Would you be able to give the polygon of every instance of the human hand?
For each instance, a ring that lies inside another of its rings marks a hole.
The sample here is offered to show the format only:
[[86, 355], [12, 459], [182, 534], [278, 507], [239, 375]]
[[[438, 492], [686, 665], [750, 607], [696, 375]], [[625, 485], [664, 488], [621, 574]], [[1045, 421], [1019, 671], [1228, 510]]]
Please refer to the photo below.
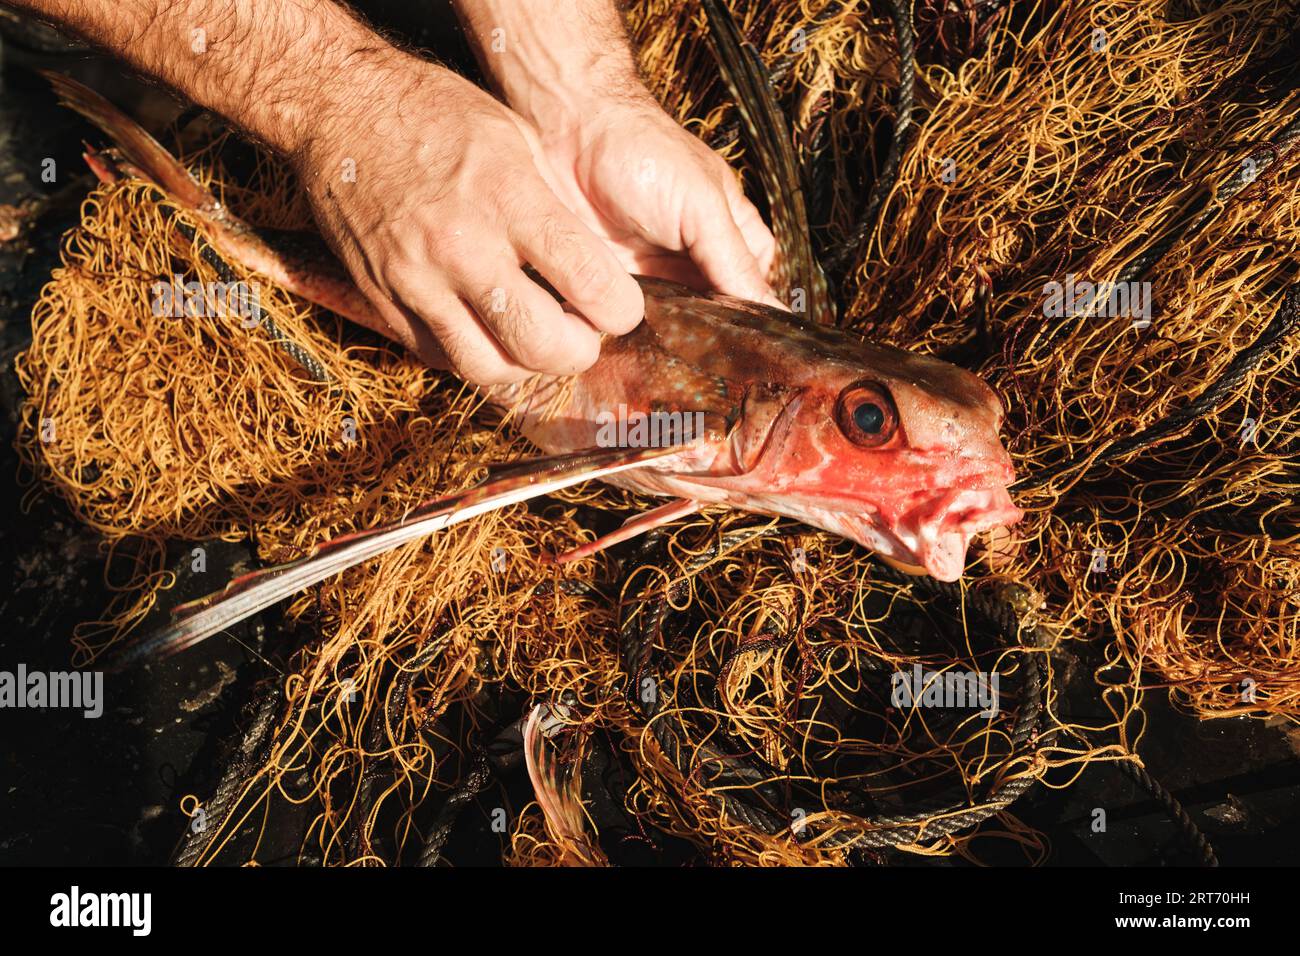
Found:
[[[643, 293], [613, 252], [557, 198], [539, 172], [540, 145], [528, 125], [486, 93], [444, 69], [394, 51], [378, 62], [351, 69], [345, 93], [323, 92], [319, 121], [292, 156], [322, 231], [387, 326], [378, 330], [403, 343], [431, 364], [448, 365], [461, 377], [480, 386], [515, 381], [537, 372], [571, 374], [591, 366], [599, 352], [599, 332], [626, 333], [640, 323], [644, 308]], [[567, 311], [521, 268], [529, 262], [580, 314]]]
[[537, 131], [547, 162], [543, 168], [554, 190], [591, 230], [606, 240], [626, 268], [780, 306], [764, 279], [775, 253], [774, 238], [740, 188], [734, 173], [721, 158], [667, 115], [642, 83], [618, 8], [609, 0], [453, 0], [483, 68], [510, 106]]
[[627, 269], [782, 307], [765, 280], [776, 250], [773, 237], [755, 207], [744, 197], [733, 171], [721, 157], [671, 119], [643, 88], [603, 99], [538, 131], [555, 191], [596, 234], [607, 240]]

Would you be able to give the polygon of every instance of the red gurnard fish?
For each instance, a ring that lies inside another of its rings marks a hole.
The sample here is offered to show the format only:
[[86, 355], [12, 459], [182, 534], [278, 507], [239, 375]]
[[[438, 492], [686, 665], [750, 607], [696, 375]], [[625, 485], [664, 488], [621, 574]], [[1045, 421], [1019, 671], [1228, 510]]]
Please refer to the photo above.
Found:
[[631, 532], [713, 503], [795, 519], [844, 536], [904, 565], [918, 566], [942, 581], [961, 577], [971, 536], [1021, 518], [1005, 488], [1013, 477], [1012, 462], [997, 436], [1003, 413], [997, 397], [979, 378], [950, 364], [897, 349], [868, 344], [836, 328], [799, 321], [779, 310], [720, 295], [702, 296], [674, 283], [645, 278], [646, 321], [630, 334], [604, 341], [598, 363], [569, 381], [530, 382], [488, 390], [494, 401], [514, 409], [521, 432], [552, 454], [597, 446], [612, 414], [625, 419], [652, 417], [686, 431], [703, 411], [704, 433], [687, 450], [604, 480], [633, 491], [676, 498], [674, 502], [638, 520]]
[[[487, 400], [509, 411], [520, 432], [552, 456], [575, 456], [627, 436], [610, 432], [612, 422], [665, 421], [676, 426], [675, 446], [648, 455], [631, 448], [624, 462], [607, 449], [598, 456], [603, 480], [633, 491], [674, 499], [607, 536], [560, 558], [580, 557], [707, 505], [720, 504], [757, 513], [789, 517], [851, 539], [910, 571], [952, 582], [961, 576], [972, 536], [1022, 518], [1007, 492], [1014, 467], [998, 436], [1004, 410], [993, 391], [977, 376], [940, 360], [869, 342], [836, 326], [824, 279], [812, 254], [787, 125], [770, 91], [760, 58], [716, 3], [706, 3], [721, 71], [733, 94], [768, 194], [779, 248], [772, 283], [788, 302], [796, 289], [809, 301], [810, 321], [778, 309], [653, 278], [637, 277], [645, 294], [645, 321], [627, 336], [605, 338], [598, 361], [584, 373], [562, 378], [540, 375], [519, 384], [482, 389]], [[385, 335], [391, 332], [317, 236], [274, 243], [236, 218], [145, 130], [94, 92], [64, 76], [47, 74], [65, 104], [80, 112], [114, 139], [116, 149], [87, 152], [87, 162], [104, 182], [132, 176], [153, 183], [206, 224], [209, 240], [218, 253], [274, 280], [290, 291]], [[285, 566], [241, 578], [238, 589], [252, 612], [286, 593], [263, 579], [285, 575]], [[152, 647], [185, 646], [239, 619], [225, 613], [181, 633], [182, 619]], [[353, 563], [346, 548], [331, 548], [294, 564], [318, 562], [332, 574]], [[369, 531], [362, 561], [389, 539]], [[213, 610], [218, 594], [180, 616]], [[398, 522], [391, 531], [396, 544], [412, 537]]]

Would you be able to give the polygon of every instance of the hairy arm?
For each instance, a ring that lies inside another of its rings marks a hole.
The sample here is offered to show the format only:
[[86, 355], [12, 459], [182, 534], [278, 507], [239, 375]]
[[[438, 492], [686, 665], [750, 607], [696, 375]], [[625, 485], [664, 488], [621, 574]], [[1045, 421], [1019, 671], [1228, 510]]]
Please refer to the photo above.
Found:
[[194, 102], [224, 116], [272, 148], [288, 154], [300, 148], [312, 129], [314, 120], [331, 111], [356, 106], [363, 77], [374, 83], [396, 51], [338, 4], [322, 0], [6, 0], [6, 5], [47, 19], [179, 91]]
[[[432, 363], [446, 364], [478, 385], [514, 381], [540, 370], [563, 375], [588, 367], [598, 355], [599, 332], [625, 333], [640, 321], [644, 306], [641, 291], [608, 246], [559, 200], [539, 171], [541, 148], [534, 131], [512, 111], [447, 69], [397, 50], [331, 0], [8, 0], [11, 5], [48, 19], [96, 44], [234, 123], [290, 158], [307, 189], [320, 229], [385, 322], [382, 331]], [[580, 314], [567, 312], [521, 268], [529, 262]]]

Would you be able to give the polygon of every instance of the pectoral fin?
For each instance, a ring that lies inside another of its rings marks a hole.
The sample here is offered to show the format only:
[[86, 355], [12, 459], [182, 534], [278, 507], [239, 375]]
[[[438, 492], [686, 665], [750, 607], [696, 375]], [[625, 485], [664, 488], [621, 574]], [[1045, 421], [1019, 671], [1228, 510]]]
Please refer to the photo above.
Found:
[[700, 503], [690, 499], [676, 499], [661, 506], [628, 519], [620, 528], [591, 542], [558, 555], [542, 557], [544, 564], [564, 564], [592, 555], [614, 545], [638, 536], [660, 526], [695, 512], [699, 509]]
[[607, 449], [589, 450], [518, 464], [507, 474], [487, 481], [471, 489], [421, 505], [398, 522], [342, 536], [325, 543], [307, 557], [240, 576], [221, 591], [175, 609], [173, 623], [134, 645], [114, 662], [114, 670], [148, 659], [166, 657], [188, 648], [291, 595], [369, 559], [388, 552], [404, 544], [482, 514], [584, 482], [644, 466], [661, 457], [682, 452], [680, 446], [650, 449]]

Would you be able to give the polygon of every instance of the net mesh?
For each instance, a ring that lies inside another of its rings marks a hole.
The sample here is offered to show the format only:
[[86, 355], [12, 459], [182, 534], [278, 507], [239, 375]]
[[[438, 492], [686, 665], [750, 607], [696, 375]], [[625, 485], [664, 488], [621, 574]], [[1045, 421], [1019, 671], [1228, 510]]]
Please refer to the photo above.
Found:
[[[1297, 533], [1296, 341], [1283, 338], [1205, 414], [1190, 419], [1170, 438], [1021, 491], [1026, 521], [977, 542], [978, 563], [954, 598], [898, 581], [841, 539], [757, 517], [713, 510], [673, 525], [649, 546], [549, 569], [535, 559], [590, 537], [593, 517], [621, 518], [653, 504], [596, 484], [488, 515], [354, 568], [293, 599], [281, 624], [290, 652], [267, 670], [280, 695], [265, 748], [225, 795], [190, 794], [182, 809], [213, 812], [192, 862], [258, 862], [261, 843], [234, 836], [280, 801], [308, 806], [312, 820], [301, 853], [329, 864], [391, 864], [421, 857], [449, 796], [465, 783], [474, 748], [535, 702], [565, 702], [559, 737], [599, 744], [618, 773], [614, 799], [635, 821], [623, 842], [679, 840], [710, 863], [836, 865], [891, 847], [979, 860], [991, 841], [1007, 842], [1038, 863], [1049, 847], [997, 797], [1031, 781], [1066, 788], [1090, 762], [1133, 759], [1143, 731], [1143, 697], [1155, 691], [1202, 718], [1300, 716], [1300, 537]], [[1291, 79], [1293, 6], [1261, 1], [1066, 3], [917, 5], [916, 115], [896, 181], [844, 278], [845, 324], [885, 342], [960, 360], [994, 384], [1009, 408], [1005, 436], [1021, 476], [1101, 455], [1197, 401], [1266, 327], [1294, 274], [1300, 217], [1289, 128], [1300, 110]], [[258, 327], [236, 317], [156, 317], [154, 283], [219, 279], [194, 242], [179, 241], [173, 223], [188, 218], [148, 186], [130, 181], [94, 190], [33, 313], [33, 341], [18, 366], [27, 395], [20, 448], [35, 494], [55, 494], [107, 541], [106, 579], [118, 599], [73, 636], [75, 663], [90, 666], [172, 596], [167, 542], [246, 541], [258, 562], [281, 563], [340, 533], [392, 520], [530, 450], [458, 383], [230, 264], [259, 290], [262, 312], [323, 362], [333, 384], [314, 382]], [[851, 234], [889, 138], [900, 65], [889, 11], [864, 4], [784, 1], [733, 5], [789, 109], [827, 247]], [[650, 0], [628, 11], [648, 81], [669, 111], [745, 167], [696, 5]], [[222, 169], [220, 140], [184, 159], [235, 212], [259, 227], [307, 227], [307, 210], [287, 171], [267, 157], [239, 184]], [[1149, 326], [1126, 315], [1044, 316], [1048, 282], [1119, 280], [1174, 225], [1177, 240], [1139, 279], [1151, 283]], [[1001, 705], [994, 717], [898, 703], [891, 675], [913, 670], [1001, 675]], [[503, 816], [501, 858], [514, 866], [573, 862], [536, 803], [515, 807], [495, 788], [475, 799], [475, 813]], [[1064, 722], [1053, 715], [1066, 647], [1094, 669], [1080, 678], [1102, 717]], [[1016, 636], [999, 642], [974, 611], [981, 600], [1016, 608]], [[1245, 188], [1222, 188], [1247, 169]]]

